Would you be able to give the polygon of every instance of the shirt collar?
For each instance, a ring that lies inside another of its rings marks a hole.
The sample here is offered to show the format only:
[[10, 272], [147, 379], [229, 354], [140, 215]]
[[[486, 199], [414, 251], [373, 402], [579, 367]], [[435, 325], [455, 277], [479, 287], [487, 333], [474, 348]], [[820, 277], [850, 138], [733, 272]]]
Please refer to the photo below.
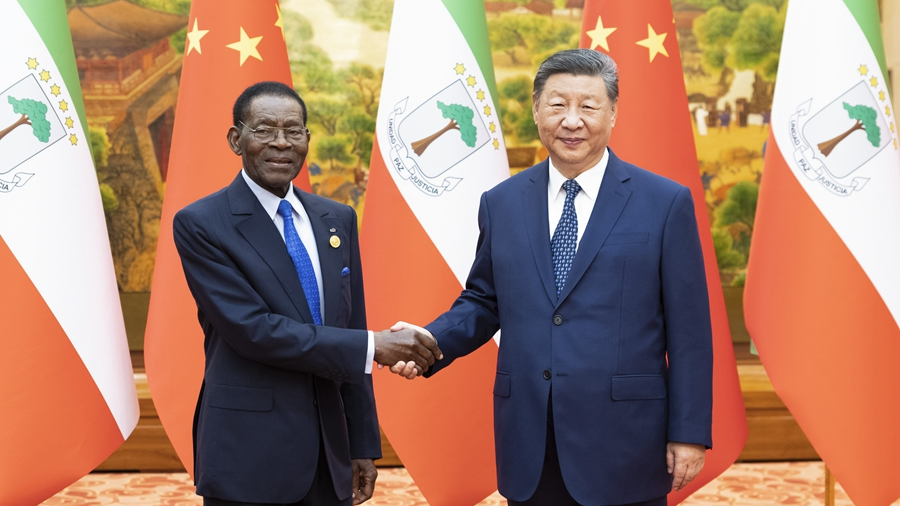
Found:
[[[278, 211], [279, 204], [282, 199], [267, 190], [263, 188], [250, 178], [245, 169], [242, 169], [241, 173], [245, 181], [264, 209], [273, 221]], [[285, 198], [291, 205], [294, 211], [303, 218], [304, 215], [302, 206], [291, 184], [291, 189], [287, 193]]]
[[[600, 161], [593, 167], [583, 172], [575, 178], [585, 195], [592, 201], [596, 200], [609, 160], [609, 149], [605, 148], [604, 153]], [[561, 195], [565, 197], [565, 191], [562, 186], [566, 179], [553, 164], [552, 160], [548, 159], [549, 167], [549, 173], [548, 194], [550, 201], [553, 201]]]

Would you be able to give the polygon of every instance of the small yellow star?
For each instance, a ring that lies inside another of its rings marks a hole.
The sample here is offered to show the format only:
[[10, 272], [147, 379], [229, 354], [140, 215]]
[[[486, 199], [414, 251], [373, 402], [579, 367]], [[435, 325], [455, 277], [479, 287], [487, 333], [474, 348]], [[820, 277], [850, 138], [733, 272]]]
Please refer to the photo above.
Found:
[[263, 37], [261, 36], [250, 38], [242, 27], [240, 27], [240, 41], [226, 45], [226, 47], [240, 52], [240, 67], [251, 56], [261, 61], [263, 60], [257, 49], [257, 46]]
[[867, 65], [863, 64], [859, 67], [860, 76], [861, 75], [865, 75], [868, 73], [868, 69]]
[[874, 87], [878, 86], [878, 78], [873, 76], [869, 81], [872, 87]]
[[664, 44], [667, 34], [666, 32], [657, 34], [648, 22], [647, 32], [648, 30], [648, 38], [639, 41], [635, 44], [645, 47], [649, 50], [649, 61], [652, 62], [657, 54], [662, 54], [668, 58], [668, 54]]
[[471, 75], [466, 79], [467, 84], [472, 87], [474, 87], [477, 83], [477, 81], [475, 77]]
[[616, 27], [606, 28], [604, 27], [600, 16], [598, 16], [597, 19], [596, 27], [592, 30], [587, 31], [586, 33], [591, 39], [590, 49], [594, 49], [599, 46], [608, 52], [609, 48], [607, 37], [617, 29]]
[[894, 138], [893, 143], [895, 150], [898, 149], [898, 140]]
[[466, 70], [463, 64], [459, 63], [454, 67], [454, 71], [455, 69], [457, 75], [461, 75], [464, 74], [465, 70]]
[[489, 125], [489, 130], [493, 133], [497, 132], [496, 131], [496, 126], [494, 122], [490, 122]]
[[53, 94], [55, 96], [59, 96], [61, 92], [61, 90], [59, 86], [55, 84], [51, 86], [51, 94]]
[[67, 112], [69, 108], [69, 104], [64, 100], [61, 100], [59, 103], [59, 107], [61, 111], [66, 112]]
[[885, 92], [880, 90], [878, 95], [880, 100], [883, 101], [885, 100]]
[[488, 116], [492, 115], [491, 114], [491, 107], [489, 106], [485, 106], [483, 110], [485, 115]]
[[280, 10], [280, 6], [277, 2], [275, 6], [276, 7], [277, 15], [277, 21], [275, 22], [275, 26], [279, 27], [281, 30], [283, 38], [283, 40], [285, 40], [285, 36], [284, 32], [282, 15]]
[[50, 80], [51, 76], [50, 77], [50, 72], [46, 70], [42, 70], [39, 75], [40, 75], [40, 79], [45, 82], [47, 82]]
[[494, 138], [493, 141], [493, 145], [495, 150], [498, 150], [499, 148], [499, 143], [498, 139]]
[[479, 101], [483, 101], [485, 98], [485, 94], [483, 90], [479, 90], [476, 92], [476, 96]]
[[75, 134], [71, 134], [69, 137], [69, 139], [72, 145], [77, 145], [78, 139], [76, 135]]
[[895, 125], [893, 122], [890, 124], [890, 128], [891, 132], [894, 132], [895, 130]]
[[35, 70], [38, 65], [37, 59], [33, 58], [28, 58], [26, 64], [30, 70]]
[[66, 126], [70, 129], [73, 128], [74, 124], [74, 122], [71, 117], [67, 117], [65, 121]]
[[887, 116], [890, 116], [891, 114], [891, 110], [890, 106], [886, 106], [885, 108], [885, 112]]
[[198, 24], [198, 18], [195, 18], [192, 29], [187, 33], [188, 45], [187, 54], [190, 54], [192, 50], [196, 50], [198, 54], [202, 54], [201, 44], [201, 40], [210, 30], [200, 30]]

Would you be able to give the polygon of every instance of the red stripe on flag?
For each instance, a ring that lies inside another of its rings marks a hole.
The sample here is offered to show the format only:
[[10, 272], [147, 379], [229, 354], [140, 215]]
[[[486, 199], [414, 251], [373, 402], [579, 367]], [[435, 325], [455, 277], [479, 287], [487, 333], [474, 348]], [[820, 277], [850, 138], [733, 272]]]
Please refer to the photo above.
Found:
[[[204, 369], [203, 335], [198, 323], [196, 305], [188, 289], [172, 234], [172, 221], [175, 213], [188, 204], [228, 185], [241, 169], [241, 159], [230, 150], [225, 135], [232, 124], [232, 105], [245, 88], [259, 81], [278, 81], [291, 85], [291, 76], [282, 32], [275, 24], [278, 18], [276, 0], [249, 2], [237, 0], [193, 0], [188, 31], [197, 23], [198, 30], [210, 30], [200, 40], [201, 51], [194, 50], [187, 44], [177, 105], [166, 191], [160, 224], [159, 237], [144, 350], [148, 381], [155, 405], [167, 434], [186, 469], [193, 475], [192, 422]], [[239, 40], [242, 28], [250, 38], [262, 36], [257, 48], [262, 60], [250, 56], [241, 65], [239, 52], [226, 46]], [[295, 181], [301, 188], [309, 189], [308, 173], [304, 169]]]
[[[408, 381], [390, 374], [387, 370], [375, 371], [375, 385], [380, 423], [395, 451], [429, 503], [436, 506], [478, 503], [497, 489], [492, 416], [493, 402], [492, 387], [495, 374], [498, 348], [492, 343], [487, 343], [474, 353], [456, 361], [454, 365], [431, 378]], [[374, 143], [361, 238], [361, 252], [364, 265], [368, 324], [373, 329], [388, 328], [399, 320], [424, 325], [448, 309], [462, 289], [459, 282], [407, 204], [386, 168], [376, 139]]]
[[0, 263], [3, 267], [3, 281], [0, 285], [0, 306], [5, 314], [0, 345], [0, 477], [0, 504], [7, 506], [34, 506], [87, 474], [123, 443], [121, 432], [95, 382], [60, 324], [5, 242], [0, 237]]
[[[707, 452], [704, 470], [684, 490], [669, 494], [669, 505], [677, 504], [730, 467], [738, 457], [747, 438], [747, 424], [717, 263], [709, 226], [709, 220], [694, 142], [679, 50], [673, 20], [673, 13], [670, 0], [645, 0], [636, 9], [634, 3], [609, 0], [588, 0], [585, 4], [580, 47], [592, 46], [592, 39], [587, 32], [596, 29], [600, 17], [604, 28], [616, 28], [606, 38], [610, 55], [618, 64], [620, 92], [617, 121], [609, 145], [622, 159], [674, 180], [690, 188], [693, 197], [706, 269], [713, 337], [714, 358], [713, 385], [713, 450]], [[664, 44], [668, 56], [658, 52], [650, 61], [650, 49], [635, 43], [648, 38], [648, 25], [658, 34], [666, 33]]]
[[900, 384], [897, 361], [900, 356], [900, 329], [865, 272], [792, 173], [770, 133], [759, 200], [744, 299], [747, 326], [759, 350], [760, 357], [776, 391], [844, 489], [858, 506], [888, 505], [900, 497], [900, 462], [895, 451], [900, 447]]

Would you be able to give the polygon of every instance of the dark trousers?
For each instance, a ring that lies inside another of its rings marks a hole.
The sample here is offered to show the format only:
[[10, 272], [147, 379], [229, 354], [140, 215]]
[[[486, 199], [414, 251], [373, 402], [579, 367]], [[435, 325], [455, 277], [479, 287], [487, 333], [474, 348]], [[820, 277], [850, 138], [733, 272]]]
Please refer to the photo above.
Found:
[[298, 502], [283, 504], [248, 502], [238, 502], [209, 497], [204, 497], [204, 506], [350, 506], [352, 502], [352, 496], [342, 501], [337, 499], [327, 461], [323, 444], [320, 441], [319, 456], [316, 471], [310, 489], [304, 497]]
[[[548, 405], [548, 425], [545, 458], [538, 486], [532, 497], [525, 501], [508, 500], [509, 506], [583, 506], [572, 497], [566, 487], [562, 477], [555, 438], [552, 414], [552, 391], [551, 399]], [[668, 499], [664, 496], [647, 501], [616, 506], [666, 506]]]

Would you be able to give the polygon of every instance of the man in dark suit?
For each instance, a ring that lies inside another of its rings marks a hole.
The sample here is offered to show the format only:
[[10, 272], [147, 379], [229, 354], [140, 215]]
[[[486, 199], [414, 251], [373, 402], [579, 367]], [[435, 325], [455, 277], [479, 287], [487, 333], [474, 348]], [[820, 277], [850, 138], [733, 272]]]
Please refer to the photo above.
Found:
[[[435, 373], [487, 342], [498, 329], [502, 329], [494, 390], [495, 438], [499, 489], [512, 505], [665, 505], [668, 491], [684, 487], [701, 470], [706, 448], [711, 447], [712, 344], [704, 266], [692, 199], [688, 188], [620, 160], [607, 146], [617, 115], [618, 79], [615, 63], [607, 55], [585, 49], [555, 53], [542, 64], [534, 80], [533, 115], [549, 159], [496, 186], [481, 196], [477, 253], [464, 290], [451, 309], [426, 327], [437, 339], [445, 355], [428, 374]], [[415, 365], [399, 363], [392, 370], [409, 372]]]
[[227, 140], [234, 153], [242, 157], [243, 169], [229, 186], [184, 208], [174, 218], [175, 241], [205, 336], [206, 368], [194, 421], [195, 483], [205, 505], [291, 504], [298, 505], [357, 505], [371, 496], [377, 474], [372, 460], [381, 457], [380, 437], [370, 374], [373, 359], [379, 363], [411, 362], [425, 370], [440, 353], [432, 338], [413, 331], [401, 333], [367, 331], [356, 217], [353, 208], [299, 190], [290, 184], [300, 171], [309, 147], [306, 105], [293, 89], [280, 83], [266, 82], [250, 86], [236, 101]]

